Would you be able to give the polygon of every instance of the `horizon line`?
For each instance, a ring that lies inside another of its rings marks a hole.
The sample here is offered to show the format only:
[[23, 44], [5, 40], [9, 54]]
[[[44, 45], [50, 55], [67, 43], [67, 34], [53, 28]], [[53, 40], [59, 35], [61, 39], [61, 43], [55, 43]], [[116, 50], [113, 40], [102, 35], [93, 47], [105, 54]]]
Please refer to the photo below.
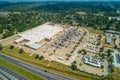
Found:
[[5, 0], [0, 0], [0, 2], [53, 2], [51, 1], [56, 2], [108, 2], [109, 1], [116, 2], [120, 1], [120, 0], [83, 0], [85, 1], [81, 0], [50, 0], [52, 1], [46, 0], [42, 0], [36, 1], [38, 0], [34, 1], [33, 0], [25, 1], [21, 0], [17, 1], [13, 1]]

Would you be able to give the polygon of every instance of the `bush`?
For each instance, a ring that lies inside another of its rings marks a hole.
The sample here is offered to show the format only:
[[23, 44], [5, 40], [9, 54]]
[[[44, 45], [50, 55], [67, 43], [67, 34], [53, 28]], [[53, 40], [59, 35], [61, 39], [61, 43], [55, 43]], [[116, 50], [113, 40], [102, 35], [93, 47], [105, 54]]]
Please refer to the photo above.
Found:
[[37, 55], [36, 54], [35, 59], [38, 59], [39, 57], [39, 55]]
[[78, 62], [74, 61], [73, 62], [72, 64], [76, 64]]
[[77, 70], [77, 66], [74, 64], [72, 64], [71, 67], [72, 70]]
[[103, 52], [104, 51], [104, 47], [101, 47], [100, 50], [100, 52]]
[[105, 59], [105, 53], [102, 53], [101, 55], [102, 59]]
[[117, 49], [117, 45], [115, 45], [114, 48]]
[[19, 48], [19, 53], [23, 53], [24, 52], [22, 48], [20, 50]]
[[82, 66], [82, 63], [80, 63], [79, 66]]
[[43, 60], [44, 58], [45, 57], [41, 56], [40, 55], [39, 60]]
[[78, 53], [81, 53], [82, 51], [83, 50], [79, 50]]
[[12, 45], [8, 48], [13, 49], [14, 49], [14, 46]]
[[82, 52], [83, 50], [83, 55], [86, 55], [87, 53], [87, 51], [83, 49]]
[[3, 48], [1, 44], [0, 45], [0, 50], [4, 49]]

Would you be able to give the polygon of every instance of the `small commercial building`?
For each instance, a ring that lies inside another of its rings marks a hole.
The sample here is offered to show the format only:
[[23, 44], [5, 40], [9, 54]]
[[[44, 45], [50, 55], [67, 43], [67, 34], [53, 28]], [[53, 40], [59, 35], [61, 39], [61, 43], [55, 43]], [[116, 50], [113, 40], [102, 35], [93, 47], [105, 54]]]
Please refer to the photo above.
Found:
[[96, 58], [93, 56], [88, 55], [88, 56], [83, 57], [82, 59], [83, 63], [96, 67], [100, 68], [101, 66], [101, 64], [100, 59]]
[[106, 42], [107, 44], [111, 44], [113, 41], [111, 37], [106, 37]]
[[111, 30], [105, 30], [105, 33], [115, 34], [120, 35], [120, 32], [115, 31]]
[[116, 50], [115, 50], [113, 54], [112, 52], [113, 58], [114, 62], [113, 60], [113, 65], [116, 67], [120, 67], [120, 52]]

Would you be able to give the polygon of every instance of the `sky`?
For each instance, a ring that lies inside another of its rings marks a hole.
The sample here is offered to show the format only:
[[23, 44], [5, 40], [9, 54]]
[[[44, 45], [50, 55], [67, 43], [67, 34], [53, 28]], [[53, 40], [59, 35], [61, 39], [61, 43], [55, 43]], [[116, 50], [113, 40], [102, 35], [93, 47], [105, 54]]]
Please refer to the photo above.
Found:
[[11, 1], [13, 2], [16, 1], [14, 2], [19, 1], [120, 1], [120, 0], [0, 0], [1, 1], [8, 1], [12, 2]]

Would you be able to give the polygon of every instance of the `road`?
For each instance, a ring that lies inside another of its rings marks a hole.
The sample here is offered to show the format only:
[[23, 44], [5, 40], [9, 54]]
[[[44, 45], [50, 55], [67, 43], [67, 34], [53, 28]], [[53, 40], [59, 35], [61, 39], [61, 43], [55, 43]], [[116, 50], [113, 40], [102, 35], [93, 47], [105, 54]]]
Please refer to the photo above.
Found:
[[26, 79], [23, 77], [22, 77], [15, 73], [1, 66], [0, 67], [0, 75], [3, 79], [4, 80], [28, 80]]
[[56, 73], [52, 72], [51, 72], [41, 68], [38, 68], [38, 67], [23, 61], [17, 59], [9, 56], [2, 53], [0, 53], [0, 58], [4, 59], [14, 64], [27, 70], [33, 73], [46, 79], [47, 80], [58, 80], [62, 79], [69, 80], [77, 80], [72, 78]]

